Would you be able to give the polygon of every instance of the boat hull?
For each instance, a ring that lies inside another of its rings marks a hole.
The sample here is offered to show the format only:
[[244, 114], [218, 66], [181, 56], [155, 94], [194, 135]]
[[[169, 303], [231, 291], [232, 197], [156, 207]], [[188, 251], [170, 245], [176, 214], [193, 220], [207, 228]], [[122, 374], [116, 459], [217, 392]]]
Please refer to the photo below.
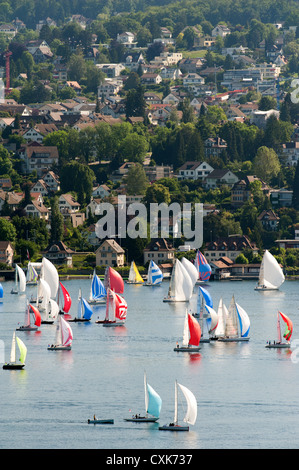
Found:
[[71, 350], [71, 346], [50, 346], [46, 349], [49, 350], [59, 351], [62, 350]]
[[147, 423], [151, 423], [155, 422], [160, 418], [152, 417], [139, 417], [135, 418], [133, 417], [131, 418], [125, 418], [124, 421], [129, 422]]
[[101, 299], [97, 300], [93, 299], [94, 300], [90, 300], [89, 299], [88, 304], [93, 305], [101, 305], [106, 304], [106, 299]]
[[190, 300], [179, 300], [164, 298], [163, 301], [164, 302], [172, 303], [181, 302], [187, 302]]
[[274, 288], [258, 287], [258, 286], [254, 288], [254, 290], [259, 291], [275, 291], [280, 289], [278, 288], [272, 287]]
[[53, 324], [54, 322], [54, 320], [43, 320], [42, 319], [41, 324]]
[[289, 348], [292, 346], [288, 343], [276, 343], [274, 344], [267, 344], [265, 347], [269, 349], [278, 349], [285, 348]]
[[166, 431], [180, 431], [178, 432], [185, 431], [189, 431], [189, 426], [182, 426], [171, 424], [169, 425], [164, 425], [158, 428], [159, 430]]
[[218, 338], [218, 341], [221, 342], [248, 342], [250, 338], [248, 337], [242, 337], [232, 338], [228, 338], [222, 337], [224, 338]]
[[99, 419], [94, 420], [88, 419], [88, 424], [114, 424], [114, 419], [101, 419], [97, 420]]
[[102, 325], [105, 327], [111, 327], [120, 326], [124, 326], [124, 322], [102, 322]]
[[30, 326], [22, 326], [18, 328], [17, 327], [16, 331], [35, 331], [39, 328], [36, 327]]
[[79, 318], [75, 318], [67, 320], [70, 322], [88, 322], [91, 320], [89, 319], [85, 319], [83, 318], [79, 319], [81, 318], [77, 319]]
[[25, 364], [19, 363], [21, 364], [13, 363], [8, 363], [3, 365], [3, 369], [18, 370], [20, 370], [24, 368]]
[[181, 352], [198, 352], [200, 349], [200, 347], [185, 347], [181, 346], [183, 347], [176, 347], [175, 346], [174, 351]]

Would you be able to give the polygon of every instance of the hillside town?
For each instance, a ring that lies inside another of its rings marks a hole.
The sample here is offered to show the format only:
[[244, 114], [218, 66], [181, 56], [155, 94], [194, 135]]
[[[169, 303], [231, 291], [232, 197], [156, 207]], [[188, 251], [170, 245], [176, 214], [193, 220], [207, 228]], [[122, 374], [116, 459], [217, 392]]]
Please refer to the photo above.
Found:
[[2, 270], [13, 269], [16, 262], [26, 267], [29, 260], [39, 261], [44, 255], [65, 272], [75, 267], [91, 269], [108, 265], [123, 268], [133, 261], [145, 268], [152, 259], [169, 273], [175, 258], [183, 255], [194, 260], [194, 251], [188, 249], [188, 240], [175, 237], [174, 221], [170, 220], [170, 236], [156, 239], [119, 239], [117, 230], [104, 240], [96, 236], [101, 202], [119, 205], [119, 196], [126, 196], [126, 204], [141, 202], [147, 206], [151, 203], [203, 203], [203, 251], [210, 265], [215, 279], [257, 277], [264, 249], [270, 249], [289, 276], [299, 274], [299, 99], [298, 90], [299, 54], [299, 27], [289, 22], [266, 24], [253, 19], [245, 32], [221, 21], [216, 24], [188, 25], [180, 29], [160, 24], [155, 27], [128, 30], [129, 22], [115, 20], [113, 36], [100, 22], [74, 14], [61, 26], [48, 16], [30, 28], [16, 16], [10, 23], [0, 25], [1, 76], [0, 123], [1, 134], [0, 149], [0, 265]]

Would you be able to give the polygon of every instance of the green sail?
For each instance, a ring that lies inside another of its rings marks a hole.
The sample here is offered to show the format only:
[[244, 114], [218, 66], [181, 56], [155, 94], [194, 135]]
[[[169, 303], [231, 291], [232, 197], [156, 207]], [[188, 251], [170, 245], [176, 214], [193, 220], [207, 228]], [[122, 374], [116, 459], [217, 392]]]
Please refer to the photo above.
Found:
[[20, 357], [19, 359], [22, 364], [26, 363], [25, 362], [27, 352], [27, 348], [20, 338], [16, 337], [17, 342], [20, 352]]

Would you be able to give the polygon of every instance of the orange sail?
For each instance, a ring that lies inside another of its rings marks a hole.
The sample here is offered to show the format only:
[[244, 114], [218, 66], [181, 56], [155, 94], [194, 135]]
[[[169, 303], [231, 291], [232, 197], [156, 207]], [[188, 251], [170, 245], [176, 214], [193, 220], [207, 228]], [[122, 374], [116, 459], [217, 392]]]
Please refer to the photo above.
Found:
[[124, 291], [124, 282], [122, 277], [117, 271], [110, 267], [109, 266], [106, 270], [105, 277], [105, 282], [104, 280], [106, 290], [109, 288], [116, 293], [122, 294]]
[[41, 324], [41, 315], [38, 309], [30, 304], [29, 305], [30, 309], [31, 307], [32, 312], [34, 315], [35, 319], [35, 323], [34, 323], [36, 326], [40, 326]]
[[292, 335], [293, 331], [293, 324], [292, 322], [286, 315], [279, 311], [279, 313], [281, 317], [285, 323], [286, 327], [284, 335], [283, 335], [286, 340], [289, 341]]
[[197, 320], [190, 314], [188, 314], [188, 322], [189, 330], [190, 334], [189, 345], [198, 346], [200, 341], [201, 335], [201, 329], [199, 324]]

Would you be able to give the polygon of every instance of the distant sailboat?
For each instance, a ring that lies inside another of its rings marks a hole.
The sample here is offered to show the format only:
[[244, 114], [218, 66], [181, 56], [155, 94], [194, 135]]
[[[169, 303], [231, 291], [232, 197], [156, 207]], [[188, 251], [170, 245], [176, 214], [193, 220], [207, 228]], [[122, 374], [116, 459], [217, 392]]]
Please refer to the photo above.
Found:
[[125, 324], [127, 313], [127, 304], [124, 298], [114, 292], [109, 288], [107, 292], [106, 313], [104, 320], [98, 320], [95, 322], [103, 325], [104, 326], [122, 326]]
[[285, 280], [284, 274], [279, 264], [273, 255], [267, 250], [266, 250], [263, 256], [262, 262], [260, 268], [258, 284], [255, 288], [255, 290], [263, 291], [274, 290], [278, 290], [279, 288]]
[[131, 262], [131, 263], [128, 280], [127, 283], [130, 284], [143, 284], [144, 282], [143, 278], [142, 278], [134, 261]]
[[[63, 284], [60, 281], [59, 286], [60, 287], [58, 291], [57, 304], [58, 304], [60, 308], [60, 312], [59, 313], [63, 314], [67, 314], [70, 310], [72, 304], [72, 300], [70, 295], [69, 293]], [[60, 291], [61, 293], [63, 295], [60, 295]], [[62, 300], [64, 302], [61, 302], [61, 298]]]
[[77, 317], [68, 320], [68, 321], [73, 322], [85, 322], [90, 321], [93, 311], [86, 300], [82, 296], [81, 289], [79, 289], [78, 305], [77, 316]]
[[[14, 331], [12, 340], [10, 358], [10, 362], [3, 365], [3, 369], [23, 369], [25, 365], [25, 361], [27, 353], [27, 348], [20, 338], [16, 337], [16, 335]], [[20, 354], [19, 362], [16, 361], [16, 344], [17, 342]]]
[[147, 278], [147, 282], [143, 284], [146, 286], [160, 286], [163, 280], [163, 274], [161, 270], [153, 260], [151, 260], [149, 264]]
[[144, 382], [145, 404], [145, 416], [135, 415], [131, 418], [125, 418], [125, 421], [136, 422], [155, 422], [159, 419], [162, 403], [161, 397], [157, 393], [147, 382], [146, 374], [144, 372]]
[[26, 280], [26, 284], [29, 285], [36, 285], [38, 280], [38, 276], [37, 272], [30, 261], [29, 262], [27, 267]]
[[[279, 311], [278, 310], [277, 319], [277, 327], [278, 339], [272, 343], [270, 341], [266, 344], [265, 348], [290, 348], [290, 341], [293, 331], [293, 324], [289, 317], [281, 312]], [[283, 342], [282, 339], [281, 327], [280, 322], [280, 316], [285, 324], [285, 332], [283, 335], [287, 342]]]
[[90, 297], [88, 301], [89, 304], [101, 304], [105, 303], [107, 294], [104, 285], [97, 274], [96, 275], [96, 271], [94, 268], [91, 285]]
[[198, 352], [200, 349], [199, 345], [201, 337], [201, 329], [199, 324], [195, 318], [191, 314], [186, 312], [184, 325], [183, 336], [183, 341], [181, 346], [177, 345], [174, 349], [174, 351], [181, 352]]
[[[25, 311], [25, 316], [24, 325], [17, 328], [17, 331], [34, 331], [38, 329], [38, 328], [41, 324], [41, 316], [39, 311], [36, 307], [32, 306], [27, 300], [26, 310]], [[34, 322], [32, 324], [31, 321], [31, 317], [33, 317]]]
[[15, 276], [15, 286], [11, 291], [12, 294], [20, 294], [25, 293], [26, 287], [26, 276], [22, 268], [20, 268], [16, 263]]
[[194, 263], [197, 269], [198, 273], [198, 283], [204, 283], [209, 281], [211, 274], [211, 267], [207, 261], [204, 255], [198, 250], [197, 251]]
[[107, 293], [108, 289], [108, 288], [115, 292], [121, 295], [124, 291], [124, 282], [122, 277], [116, 270], [111, 267], [107, 267], [105, 272], [104, 285]]
[[159, 430], [174, 431], [189, 431], [189, 426], [185, 425], [179, 425], [178, 418], [178, 387], [182, 391], [187, 403], [187, 410], [183, 421], [189, 424], [194, 425], [196, 421], [197, 417], [197, 401], [193, 393], [186, 387], [182, 385], [175, 381], [175, 407], [174, 418], [173, 422], [168, 425], [166, 425], [159, 427]]
[[51, 345], [49, 345], [47, 349], [50, 350], [71, 350], [72, 343], [73, 337], [73, 333], [71, 327], [65, 319], [60, 315], [57, 324], [55, 342], [55, 344]]
[[249, 341], [250, 320], [246, 311], [239, 305], [235, 302], [234, 295], [231, 300], [230, 304], [225, 320], [225, 330], [223, 336], [218, 337], [218, 341], [228, 342], [237, 341]]
[[193, 284], [191, 279], [187, 271], [181, 262], [176, 258], [172, 271], [168, 292], [168, 296], [163, 299], [163, 302], [188, 302], [191, 298], [193, 290]]

